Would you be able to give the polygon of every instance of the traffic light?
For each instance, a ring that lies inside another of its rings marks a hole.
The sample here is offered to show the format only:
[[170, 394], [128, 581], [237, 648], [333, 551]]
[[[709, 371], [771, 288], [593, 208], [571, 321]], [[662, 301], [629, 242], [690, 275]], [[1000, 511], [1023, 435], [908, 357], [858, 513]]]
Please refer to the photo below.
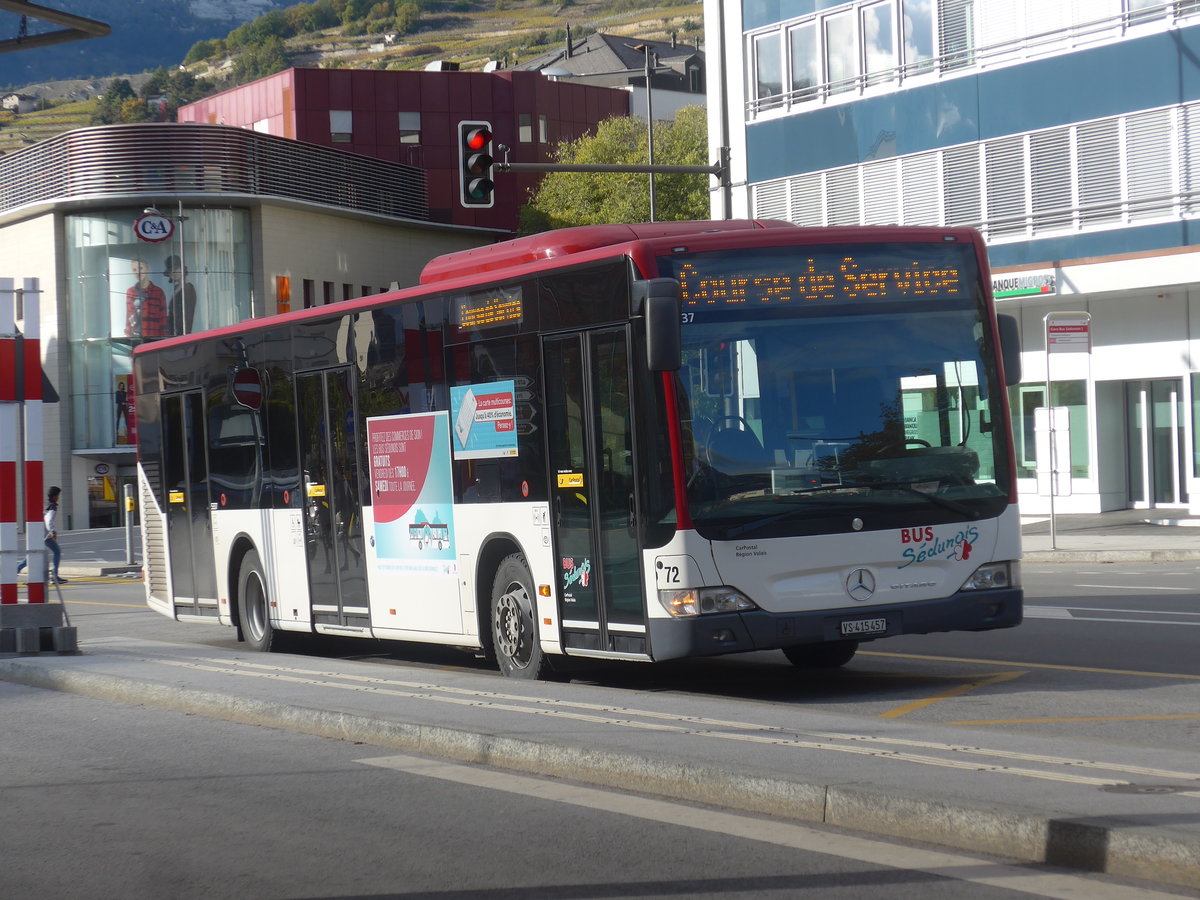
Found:
[[493, 197], [494, 185], [492, 178], [493, 163], [492, 148], [493, 137], [490, 123], [479, 121], [459, 122], [460, 192], [461, 205], [467, 208], [491, 208], [494, 203]]

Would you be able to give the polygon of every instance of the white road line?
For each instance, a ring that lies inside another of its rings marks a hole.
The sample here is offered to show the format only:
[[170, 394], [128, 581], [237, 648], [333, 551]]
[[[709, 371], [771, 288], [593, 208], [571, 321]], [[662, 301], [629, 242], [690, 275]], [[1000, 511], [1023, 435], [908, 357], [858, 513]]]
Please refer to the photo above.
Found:
[[[1064, 607], [1026, 606], [1024, 612], [1025, 618], [1038, 619], [1067, 619], [1083, 622], [1107, 622], [1116, 623], [1189, 626], [1200, 626], [1200, 613], [1173, 611], [1136, 610], [1081, 607], [1070, 606]], [[1113, 616], [1098, 616], [1081, 614], [1087, 612], [1119, 613], [1142, 616], [1150, 615], [1163, 616], [1191, 616], [1196, 618], [1192, 620], [1181, 620], [1165, 618], [1128, 618]]]
[[1069, 609], [1064, 607], [1033, 606], [1027, 605], [1024, 608], [1024, 616], [1027, 618], [1044, 618], [1069, 619], [1073, 617]]
[[1151, 591], [1162, 591], [1197, 592], [1196, 586], [1186, 586], [1182, 587], [1166, 586], [1124, 585], [1100, 584], [1074, 584], [1073, 587], [1095, 589], [1108, 589], [1124, 591], [1142, 590]]
[[[783, 727], [675, 714], [581, 701], [517, 695], [370, 676], [362, 676], [238, 660], [209, 659], [185, 660], [161, 657], [141, 657], [167, 666], [314, 686], [335, 690], [369, 693], [594, 724], [601, 726], [655, 731], [731, 741], [772, 744], [797, 749], [840, 753], [938, 767], [1005, 774], [1071, 784], [1098, 786], [1127, 784], [1118, 778], [1097, 778], [1075, 774], [1082, 769], [1156, 777], [1174, 781], [1200, 781], [1200, 774], [1025, 753], [920, 741], [903, 741], [870, 735], [833, 735]], [[942, 757], [887, 749], [889, 745], [948, 754]], [[1037, 762], [1050, 767], [1045, 770], [1014, 767], [1009, 762]], [[982, 755], [1002, 761], [991, 765], [978, 761]]]
[[[1143, 609], [1133, 609], [1102, 607], [1088, 607], [1069, 605], [1061, 607], [1070, 610], [1080, 610], [1090, 612], [1121, 613], [1128, 613], [1146, 615], [1171, 615], [1200, 617], [1200, 612], [1192, 612], [1171, 610], [1165, 611]], [[1053, 609], [1057, 607], [1037, 607]]]
[[1093, 876], [1080, 876], [1041, 867], [1010, 864], [964, 854], [900, 845], [768, 818], [745, 815], [490, 769], [402, 755], [357, 760], [362, 764], [464, 785], [616, 814], [850, 860], [866, 864], [922, 873], [975, 885], [984, 885], [1055, 900], [1165, 900], [1179, 895], [1108, 883]]

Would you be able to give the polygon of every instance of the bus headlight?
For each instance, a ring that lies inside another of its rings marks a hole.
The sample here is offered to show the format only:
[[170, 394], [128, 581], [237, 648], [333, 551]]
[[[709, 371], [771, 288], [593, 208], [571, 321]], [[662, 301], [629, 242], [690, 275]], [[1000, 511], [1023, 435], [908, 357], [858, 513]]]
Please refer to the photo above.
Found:
[[1008, 588], [1018, 586], [1020, 581], [1020, 570], [1019, 563], [1011, 561], [1005, 561], [985, 564], [979, 567], [967, 580], [962, 586], [962, 590], [988, 590]]
[[658, 595], [660, 603], [673, 617], [692, 617], [706, 614], [735, 612], [756, 609], [756, 605], [747, 597], [735, 589], [727, 586], [697, 588], [682, 590], [659, 590]]

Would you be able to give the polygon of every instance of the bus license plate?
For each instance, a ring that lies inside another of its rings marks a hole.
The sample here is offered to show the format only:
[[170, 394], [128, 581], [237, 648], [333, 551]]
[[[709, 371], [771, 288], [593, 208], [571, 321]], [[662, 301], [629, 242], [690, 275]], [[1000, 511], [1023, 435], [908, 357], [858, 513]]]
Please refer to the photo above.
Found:
[[873, 618], [845, 621], [840, 624], [842, 636], [861, 635], [873, 635], [887, 633], [887, 618]]

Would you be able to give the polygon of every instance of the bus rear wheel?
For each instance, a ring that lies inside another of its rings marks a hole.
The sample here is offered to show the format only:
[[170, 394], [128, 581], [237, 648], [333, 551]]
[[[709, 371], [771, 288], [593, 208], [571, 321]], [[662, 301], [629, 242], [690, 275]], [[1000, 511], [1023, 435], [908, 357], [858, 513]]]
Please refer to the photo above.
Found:
[[491, 630], [496, 659], [501, 672], [506, 676], [535, 680], [545, 678], [549, 670], [549, 664], [540, 646], [534, 609], [536, 595], [532, 577], [524, 555], [517, 552], [504, 558], [497, 569], [493, 582], [491, 602]]
[[271, 624], [269, 612], [269, 598], [258, 554], [250, 550], [243, 559], [239, 573], [239, 625], [242, 636], [253, 649], [262, 652], [268, 652], [279, 647], [279, 636]]
[[857, 641], [835, 641], [822, 643], [796, 645], [783, 648], [784, 655], [795, 666], [801, 668], [835, 668], [845, 665], [853, 658], [859, 645]]

